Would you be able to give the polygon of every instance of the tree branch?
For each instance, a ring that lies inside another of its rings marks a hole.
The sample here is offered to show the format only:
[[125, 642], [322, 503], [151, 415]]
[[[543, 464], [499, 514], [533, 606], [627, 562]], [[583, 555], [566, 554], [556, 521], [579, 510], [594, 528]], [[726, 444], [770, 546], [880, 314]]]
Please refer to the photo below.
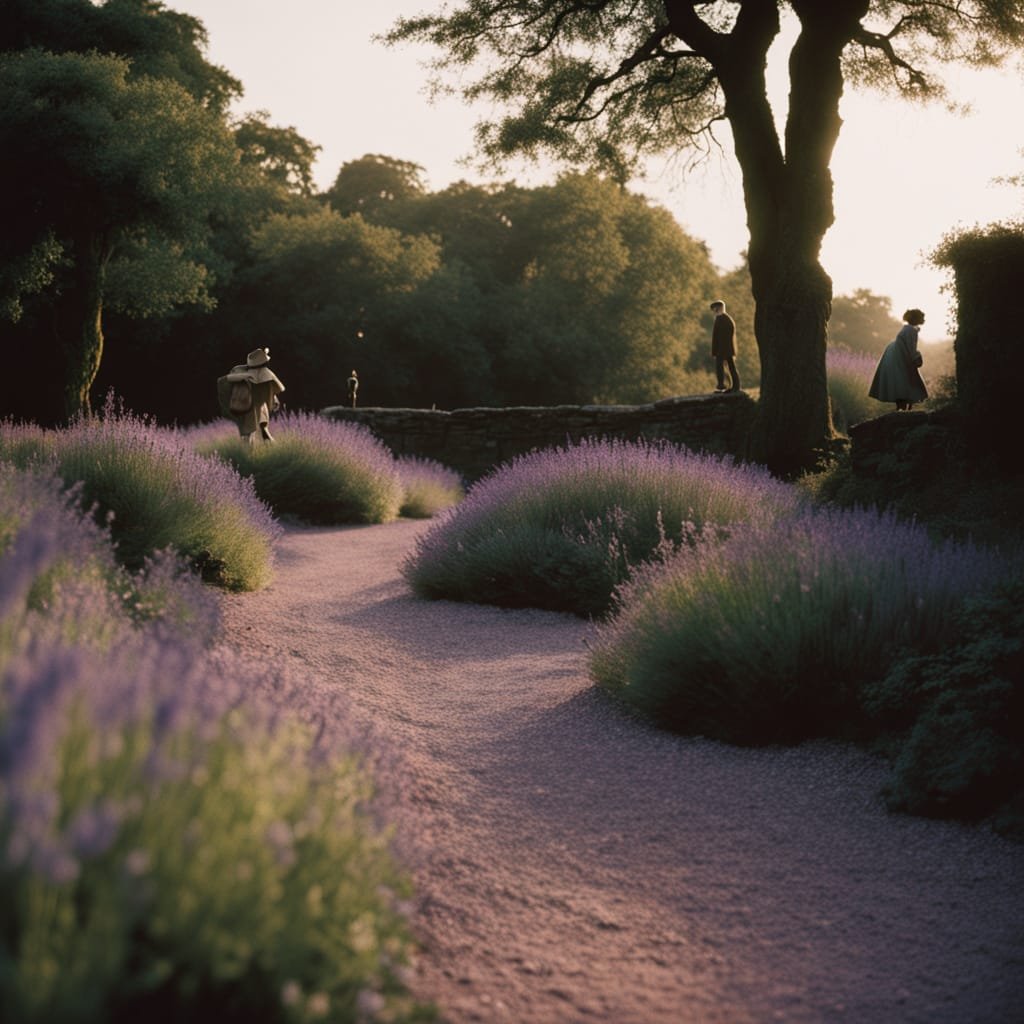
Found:
[[[597, 92], [630, 75], [637, 68], [648, 61], [668, 59], [674, 61], [685, 58], [699, 56], [693, 51], [667, 51], [662, 44], [670, 36], [674, 34], [668, 26], [661, 26], [649, 35], [633, 54], [621, 61], [617, 70], [611, 74], [591, 79], [574, 108], [573, 118], [582, 111]], [[602, 112], [608, 105], [607, 100], [601, 107]], [[580, 116], [581, 120], [592, 119]]]
[[892, 38], [900, 30], [907, 19], [901, 19], [890, 33], [884, 34], [872, 32], [859, 25], [852, 39], [866, 49], [874, 49], [883, 53], [893, 70], [898, 82], [898, 68], [906, 72], [909, 88], [929, 89], [927, 76], [897, 54], [892, 44]]

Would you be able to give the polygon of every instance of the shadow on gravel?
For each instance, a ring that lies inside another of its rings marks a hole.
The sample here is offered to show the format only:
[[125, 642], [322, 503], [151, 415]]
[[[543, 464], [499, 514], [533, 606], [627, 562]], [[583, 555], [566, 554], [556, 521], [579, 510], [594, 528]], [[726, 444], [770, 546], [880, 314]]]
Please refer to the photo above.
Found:
[[398, 645], [408, 654], [425, 662], [483, 661], [509, 658], [510, 653], [533, 656], [583, 655], [587, 624], [569, 614], [528, 609], [509, 610], [491, 606], [443, 601], [425, 601], [407, 594], [381, 599], [370, 596], [387, 590], [387, 585], [358, 593], [361, 606], [344, 610], [330, 616], [330, 621], [373, 631]]

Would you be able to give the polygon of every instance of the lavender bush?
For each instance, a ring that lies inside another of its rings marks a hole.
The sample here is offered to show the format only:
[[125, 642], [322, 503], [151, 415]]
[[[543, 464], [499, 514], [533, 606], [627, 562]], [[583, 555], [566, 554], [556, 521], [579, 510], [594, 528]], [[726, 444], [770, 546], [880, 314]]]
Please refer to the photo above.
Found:
[[794, 488], [775, 480], [758, 467], [666, 444], [584, 440], [578, 444], [522, 456], [472, 486], [465, 500], [423, 535], [402, 570], [419, 596], [569, 611], [579, 615], [602, 614], [609, 608], [613, 591], [641, 562], [662, 557], [692, 535], [729, 529], [733, 524], [791, 513], [800, 501]]
[[[60, 639], [92, 638], [99, 645], [109, 638], [109, 615], [115, 614], [121, 593], [131, 593], [131, 584], [113, 557], [108, 534], [79, 507], [77, 487], [66, 490], [55, 475], [42, 469], [22, 471], [10, 463], [0, 462], [0, 555], [10, 555], [4, 562], [8, 595], [24, 593], [25, 608], [50, 610], [52, 619], [60, 622]], [[22, 626], [13, 596], [0, 603], [0, 657], [10, 653], [14, 640]], [[55, 552], [40, 570], [35, 552], [42, 548]]]
[[234, 427], [226, 423], [205, 426], [187, 435], [201, 452], [216, 452], [243, 476], [251, 478], [257, 494], [278, 514], [317, 524], [380, 523], [396, 519], [402, 501], [403, 487], [390, 451], [365, 426], [328, 420], [310, 413], [286, 413], [273, 420], [275, 443], [250, 446], [241, 442]]
[[433, 460], [417, 457], [405, 456], [395, 459], [404, 492], [399, 514], [411, 518], [430, 518], [455, 505], [465, 496], [460, 474]]
[[[209, 582], [231, 590], [253, 590], [265, 585], [270, 579], [272, 544], [279, 530], [268, 508], [257, 497], [250, 484], [219, 460], [202, 457], [178, 435], [116, 408], [109, 399], [101, 417], [78, 420], [68, 427], [43, 434], [50, 457], [46, 460], [67, 483], [80, 482], [82, 501], [109, 522], [119, 560], [131, 569], [140, 569], [152, 554], [170, 548], [182, 556]], [[35, 436], [35, 429], [0, 424], [0, 455], [25, 465], [34, 460], [27, 454], [26, 439]]]
[[868, 392], [877, 362], [876, 358], [863, 353], [849, 351], [841, 348], [830, 348], [827, 353], [827, 376], [834, 420], [837, 428], [845, 432], [854, 424], [878, 415], [884, 411], [876, 400], [869, 398]]
[[865, 685], [884, 676], [893, 658], [904, 651], [930, 652], [938, 649], [962, 598], [991, 586], [1007, 570], [1003, 555], [965, 543], [933, 544], [924, 528], [884, 512], [813, 511], [747, 526], [720, 547], [704, 543], [679, 550], [663, 567], [652, 566], [620, 590], [618, 615], [598, 630], [590, 658], [591, 673], [598, 684], [671, 729], [741, 743], [786, 741], [845, 730], [859, 720]]
[[43, 461], [53, 454], [56, 437], [54, 431], [47, 431], [35, 424], [2, 419], [0, 423], [0, 458], [15, 465], [22, 466]]
[[[109, 532], [81, 509], [80, 484], [67, 489], [50, 469], [19, 470], [13, 465], [0, 463], [0, 554], [46, 539], [59, 554], [47, 563], [45, 572], [33, 577], [27, 585], [27, 607], [48, 612], [41, 625], [57, 628], [55, 639], [64, 642], [86, 637], [98, 645], [110, 635], [111, 623], [126, 614], [134, 622], [146, 622], [188, 631], [199, 642], [211, 641], [218, 625], [215, 597], [203, 588], [173, 551], [158, 552], [136, 573], [127, 572], [115, 559]], [[32, 563], [12, 556], [8, 571]]]
[[[44, 477], [10, 472], [0, 485], [0, 521], [6, 529], [0, 576], [0, 1019], [29, 1023], [150, 1019], [278, 1021], [413, 1021], [433, 1018], [406, 995], [402, 968], [411, 947], [400, 902], [409, 893], [373, 812], [367, 764], [375, 752], [356, 733], [340, 699], [281, 669], [248, 662], [227, 649], [206, 649], [196, 640], [216, 633], [216, 603], [195, 606], [200, 622], [182, 622], [172, 601], [171, 614], [135, 624], [115, 593], [107, 603], [81, 602], [76, 576], [54, 571], [69, 557], [86, 562], [102, 550], [103, 534]], [[184, 586], [164, 557], [152, 570], [160, 594]], [[50, 600], [33, 603], [36, 581], [50, 578]], [[105, 618], [101, 629], [81, 631], [76, 615]], [[15, 523], [11, 505], [20, 494], [32, 508]]]

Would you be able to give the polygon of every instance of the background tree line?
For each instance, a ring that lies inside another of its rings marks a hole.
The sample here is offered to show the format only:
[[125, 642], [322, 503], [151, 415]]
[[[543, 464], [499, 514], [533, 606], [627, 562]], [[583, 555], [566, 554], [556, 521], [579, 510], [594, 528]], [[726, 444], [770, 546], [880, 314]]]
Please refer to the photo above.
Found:
[[[343, 401], [345, 378], [353, 367], [360, 371], [364, 404], [452, 407], [477, 405], [633, 403], [711, 390], [709, 299], [724, 297], [739, 326], [741, 376], [748, 388], [760, 379], [749, 271], [745, 265], [723, 275], [712, 265], [705, 245], [687, 235], [667, 211], [598, 174], [566, 174], [547, 187], [456, 185], [431, 193], [416, 163], [374, 154], [345, 164], [325, 194], [314, 189], [312, 167], [318, 148], [292, 129], [272, 126], [263, 112], [232, 120], [227, 107], [243, 91], [239, 82], [204, 58], [206, 38], [202, 23], [151, 0], [5, 0], [0, 37], [0, 203], [6, 229], [0, 241], [0, 334], [7, 370], [0, 384], [0, 414], [50, 423], [90, 408], [90, 397], [112, 388], [134, 409], [184, 424], [216, 415], [213, 380], [257, 345], [270, 346], [291, 406], [312, 409]], [[834, 337], [877, 352], [898, 327], [884, 298], [860, 292], [833, 304]]]

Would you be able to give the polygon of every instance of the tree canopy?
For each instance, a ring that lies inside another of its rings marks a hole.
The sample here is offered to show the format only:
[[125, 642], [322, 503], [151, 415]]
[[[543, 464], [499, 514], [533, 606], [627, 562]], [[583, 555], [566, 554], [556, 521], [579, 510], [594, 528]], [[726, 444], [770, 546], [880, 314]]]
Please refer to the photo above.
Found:
[[[251, 259], [222, 303], [226, 334], [246, 333], [287, 354], [294, 380], [288, 391], [312, 406], [336, 403], [343, 379], [353, 367], [359, 369], [364, 403], [451, 407], [485, 404], [543, 404], [646, 401], [689, 390], [691, 347], [707, 348], [700, 312], [715, 272], [703, 246], [687, 236], [667, 212], [595, 175], [567, 175], [553, 185], [534, 189], [456, 185], [437, 193], [415, 191], [344, 217], [332, 208], [301, 215], [272, 217], [254, 233]], [[388, 166], [373, 157], [359, 168]]]
[[361, 158], [344, 164], [324, 197], [334, 209], [343, 214], [357, 213], [372, 214], [387, 204], [424, 194], [423, 168], [417, 164], [378, 154], [367, 154]]
[[292, 127], [282, 128], [270, 125], [268, 113], [261, 111], [244, 116], [234, 127], [235, 141], [241, 152], [241, 163], [255, 167], [260, 173], [283, 189], [307, 197], [314, 196], [313, 165], [320, 147], [309, 142]]
[[901, 320], [894, 317], [889, 297], [877, 295], [865, 288], [854, 290], [853, 295], [836, 297], [833, 302], [832, 315], [829, 326], [831, 342], [851, 350], [878, 355], [895, 336], [901, 326]]
[[242, 93], [242, 84], [224, 69], [210, 63], [204, 56], [208, 37], [201, 20], [173, 10], [157, 0], [105, 0], [100, 4], [89, 0], [4, 0], [3, 16], [0, 20], [0, 52], [39, 48], [55, 53], [90, 52], [131, 58], [130, 75], [163, 78], [176, 82], [201, 104], [216, 113], [225, 113], [231, 101]]
[[[102, 359], [103, 339], [101, 322], [109, 266], [120, 249], [136, 260], [148, 251], [164, 264], [161, 287], [154, 292], [137, 291], [146, 311], [205, 296], [206, 274], [199, 253], [210, 231], [210, 216], [234, 176], [239, 152], [219, 115], [201, 106], [184, 88], [169, 79], [130, 77], [127, 60], [109, 56], [29, 50], [0, 56], [0, 149], [15, 156], [0, 163], [0, 211], [8, 228], [4, 246], [12, 261], [31, 270], [6, 283], [24, 291], [36, 291], [55, 280], [57, 312], [53, 321], [63, 354], [65, 413], [89, 411], [91, 385]], [[17, 312], [20, 295], [7, 294], [5, 308]], [[125, 291], [121, 303], [131, 306], [131, 296]]]
[[[759, 417], [751, 452], [783, 476], [811, 467], [832, 438], [824, 357], [832, 295], [831, 281], [820, 262], [821, 242], [834, 217], [830, 160], [841, 126], [838, 102], [846, 84], [875, 88], [910, 98], [940, 97], [944, 91], [939, 69], [946, 64], [986, 65], [1000, 61], [1024, 40], [1024, 0], [964, 0], [955, 4], [918, 0], [664, 0], [464, 0], [434, 13], [399, 20], [387, 38], [393, 43], [412, 41], [434, 44], [439, 54], [433, 66], [440, 84], [455, 72], [463, 76], [466, 99], [490, 101], [496, 115], [479, 123], [477, 139], [483, 155], [496, 161], [511, 153], [550, 154], [575, 164], [598, 165], [619, 178], [644, 155], [710, 144], [716, 123], [728, 121], [742, 177], [750, 240], [748, 253], [762, 375]], [[790, 13], [799, 27], [789, 55], [789, 105], [780, 127], [767, 97], [767, 54]]]

